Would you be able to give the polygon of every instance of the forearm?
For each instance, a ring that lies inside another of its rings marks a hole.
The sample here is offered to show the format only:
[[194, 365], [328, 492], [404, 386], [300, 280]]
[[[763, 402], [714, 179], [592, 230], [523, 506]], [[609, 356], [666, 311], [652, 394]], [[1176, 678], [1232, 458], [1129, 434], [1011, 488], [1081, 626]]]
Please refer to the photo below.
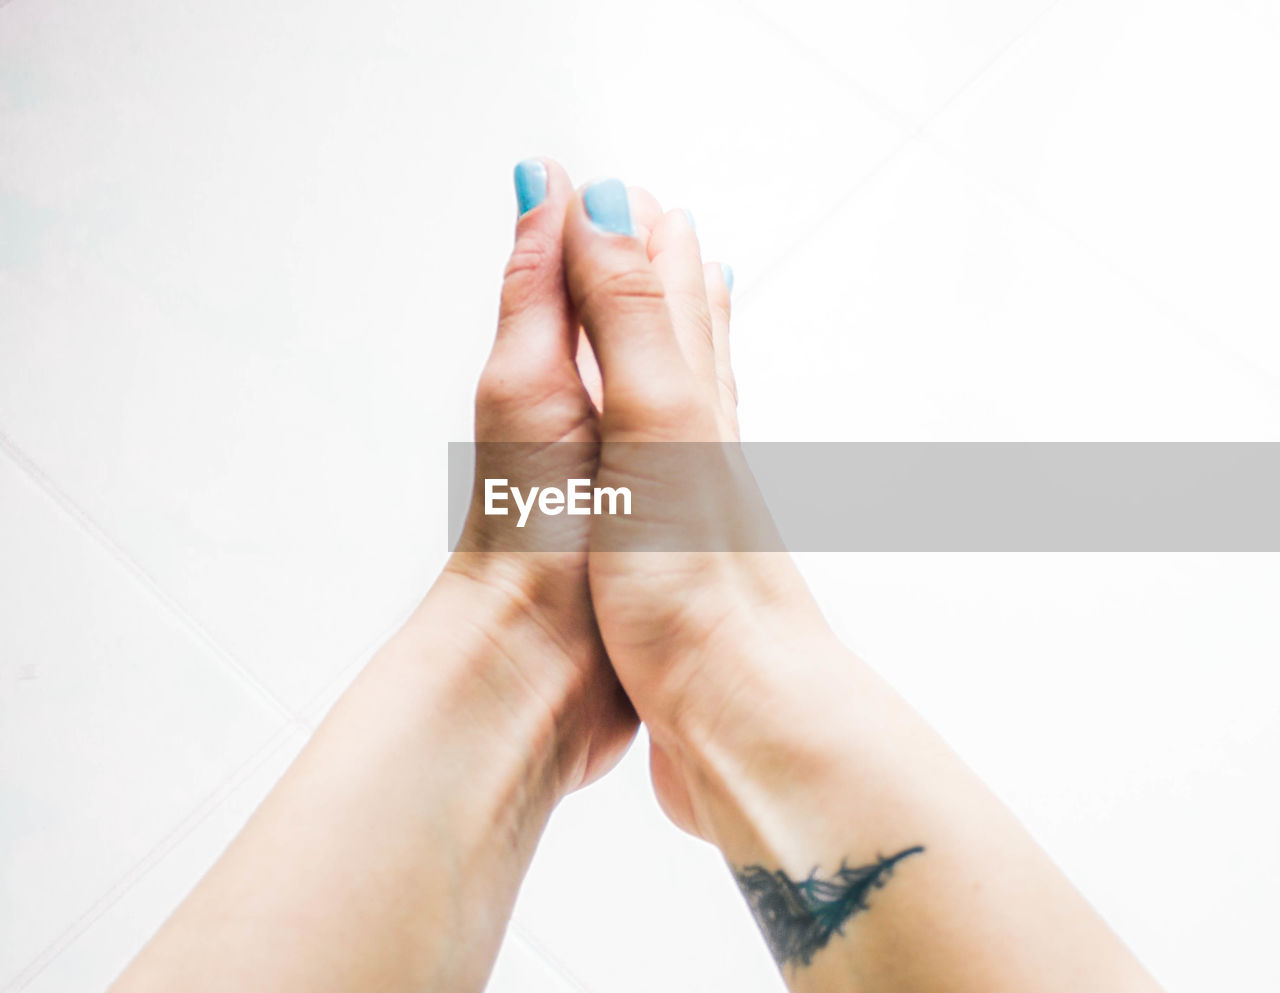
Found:
[[445, 575], [405, 628], [372, 660], [232, 846], [116, 985], [116, 993], [161, 990], [316, 993], [320, 991], [479, 990], [483, 987], [521, 878], [561, 786], [562, 767], [556, 750], [557, 692], [567, 709], [572, 688], [540, 682], [541, 695], [529, 693], [530, 675], [519, 666], [538, 666], [537, 653], [550, 650], [540, 632], [502, 598], [468, 587], [475, 582]]
[[[716, 697], [717, 708], [702, 715], [690, 706], [677, 739], [663, 746], [679, 750], [694, 787], [698, 828], [720, 846], [754, 910], [774, 915], [762, 925], [790, 986], [797, 991], [1000, 993], [1155, 990], [1154, 983], [1012, 816], [911, 709], [863, 664], [824, 633], [797, 638], [783, 626], [734, 644], [741, 684]], [[826, 881], [812, 904], [777, 873], [799, 885], [813, 876]]]

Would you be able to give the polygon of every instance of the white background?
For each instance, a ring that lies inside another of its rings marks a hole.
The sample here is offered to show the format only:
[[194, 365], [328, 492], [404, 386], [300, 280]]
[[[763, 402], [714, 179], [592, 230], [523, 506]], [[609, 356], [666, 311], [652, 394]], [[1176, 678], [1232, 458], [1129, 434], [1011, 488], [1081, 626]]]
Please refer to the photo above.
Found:
[[[418, 0], [117, 0], [14, 0], [0, 6], [0, 991], [66, 993], [103, 988], [219, 853], [368, 654], [420, 596], [444, 557], [445, 442], [469, 437], [472, 387], [489, 342], [514, 215], [510, 167], [528, 154], [558, 156], [578, 181], [613, 173], [695, 213], [706, 254], [736, 267], [734, 339], [745, 435], [753, 439], [1280, 439], [1280, 11], [1269, 0], [667, 0], [441, 4]], [[1279, 929], [1280, 563], [1276, 556], [814, 556], [802, 561], [835, 626], [926, 715], [1015, 810], [1169, 990], [1276, 991]], [[490, 988], [496, 993], [779, 991], [773, 967], [716, 854], [663, 821], [638, 747], [615, 775], [562, 804], [536, 858]]]

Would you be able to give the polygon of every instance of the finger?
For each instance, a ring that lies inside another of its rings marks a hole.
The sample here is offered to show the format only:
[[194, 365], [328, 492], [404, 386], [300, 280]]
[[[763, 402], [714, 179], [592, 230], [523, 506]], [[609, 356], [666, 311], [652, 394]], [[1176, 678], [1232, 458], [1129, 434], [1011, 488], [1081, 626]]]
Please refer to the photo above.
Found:
[[[648, 190], [638, 186], [630, 186], [627, 191], [635, 237], [647, 245], [653, 225], [663, 216], [660, 203]], [[597, 412], [603, 408], [603, 386], [599, 366], [583, 331], [580, 338], [576, 354], [580, 378]]]
[[[649, 191], [640, 186], [629, 186], [627, 191], [635, 237], [643, 243], [648, 243], [652, 228], [662, 215], [661, 205]], [[603, 403], [603, 386], [599, 366], [584, 332], [581, 332], [576, 354], [579, 375], [596, 410], [601, 411]]]
[[665, 420], [659, 426], [650, 415], [660, 411], [676, 421], [695, 398], [694, 380], [676, 341], [662, 281], [649, 260], [645, 243], [635, 237], [626, 189], [618, 180], [608, 179], [589, 184], [568, 204], [564, 221], [564, 273], [570, 297], [599, 364], [603, 380], [605, 420], [642, 429], [672, 427]]
[[563, 436], [567, 425], [586, 434], [594, 433], [593, 410], [574, 363], [578, 331], [563, 280], [563, 221], [566, 204], [575, 195], [567, 175], [559, 165], [548, 159], [529, 159], [516, 166], [515, 177], [518, 214], [514, 247], [504, 274], [497, 334], [476, 391], [476, 432], [478, 441], [554, 440]]
[[698, 240], [690, 213], [684, 210], [672, 210], [663, 215], [653, 229], [647, 248], [654, 268], [662, 280], [676, 338], [687, 363], [697, 378], [711, 393], [715, 391], [715, 360], [712, 337], [712, 324]]
[[712, 337], [716, 383], [721, 409], [726, 418], [736, 429], [738, 396], [736, 382], [731, 363], [729, 338], [731, 311], [732, 268], [726, 264], [713, 262], [703, 265], [704, 286], [711, 317]]
[[659, 202], [648, 190], [638, 186], [630, 186], [628, 190], [628, 197], [631, 208], [632, 218], [635, 235], [643, 244], [647, 244], [654, 227], [662, 217], [663, 211]]
[[516, 350], [536, 369], [555, 362], [571, 364], [576, 344], [576, 327], [562, 277], [562, 246], [563, 218], [567, 202], [574, 196], [570, 180], [562, 167], [550, 159], [526, 159], [515, 167], [518, 216], [514, 246], [504, 274], [497, 339], [494, 352], [505, 349]]

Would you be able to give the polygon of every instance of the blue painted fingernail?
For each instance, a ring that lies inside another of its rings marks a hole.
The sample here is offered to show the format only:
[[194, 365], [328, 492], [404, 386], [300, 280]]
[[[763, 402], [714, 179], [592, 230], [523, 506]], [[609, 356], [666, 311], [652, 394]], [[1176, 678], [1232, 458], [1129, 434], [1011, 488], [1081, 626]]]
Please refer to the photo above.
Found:
[[688, 208], [683, 208], [683, 211], [687, 218], [691, 228], [692, 228], [696, 234], [696, 224], [693, 213]]
[[583, 202], [588, 215], [597, 227], [607, 232], [626, 235], [631, 235], [633, 231], [626, 187], [619, 180], [611, 178], [598, 181], [589, 185], [582, 194]]
[[546, 198], [547, 188], [547, 173], [543, 163], [535, 159], [528, 159], [517, 164], [514, 171], [514, 181], [520, 217], [540, 204]]
[[729, 264], [721, 263], [722, 275], [728, 289], [732, 293], [734, 282], [734, 273], [732, 268]]

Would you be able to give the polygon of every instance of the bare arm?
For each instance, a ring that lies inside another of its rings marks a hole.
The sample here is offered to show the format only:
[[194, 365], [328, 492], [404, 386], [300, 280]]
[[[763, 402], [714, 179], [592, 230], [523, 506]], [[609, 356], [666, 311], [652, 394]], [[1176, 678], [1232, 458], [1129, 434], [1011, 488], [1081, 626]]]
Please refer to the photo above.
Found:
[[[600, 478], [605, 484], [628, 483], [637, 491], [632, 516], [594, 518], [589, 576], [597, 618], [611, 661], [651, 734], [654, 787], [672, 820], [721, 848], [787, 981], [797, 993], [1115, 993], [1156, 989], [1136, 961], [1013, 818], [903, 701], [833, 637], [793, 565], [783, 552], [742, 551], [767, 547], [769, 526], [749, 475], [737, 463], [736, 391], [729, 363], [730, 287], [721, 266], [703, 265], [696, 233], [681, 210], [662, 212], [645, 197], [631, 197], [637, 223], [626, 221], [627, 201], [617, 185], [604, 185], [569, 206], [564, 233], [566, 279], [603, 372], [605, 413]], [[775, 328], [775, 348], [789, 348], [788, 328]]]
[[[635, 734], [636, 718], [604, 656], [586, 585], [586, 529], [577, 517], [558, 529], [556, 555], [527, 554], [494, 535], [483, 515], [472, 515], [448, 567], [408, 624], [373, 658], [236, 841], [116, 984], [115, 993], [182, 990], [186, 993], [466, 993], [483, 987], [534, 846], [557, 799], [609, 769]], [[480, 441], [577, 442], [565, 449], [571, 465], [553, 463], [561, 449], [551, 448], [540, 468], [569, 476], [594, 473], [594, 408], [579, 377], [572, 348], [577, 332], [564, 291], [559, 245], [570, 180], [555, 163], [527, 162], [516, 171], [520, 208], [515, 247], [503, 284], [498, 333], [478, 390], [476, 431]], [[519, 481], [530, 468], [499, 444], [497, 461], [477, 470]]]
[[720, 846], [790, 987], [795, 990], [936, 993], [1073, 993], [1077, 991], [1155, 991], [1158, 987], [1006, 809], [913, 711], [865, 665], [803, 616], [789, 616], [771, 633], [744, 624], [738, 633], [753, 635], [716, 648], [743, 674], [733, 697], [714, 696], [715, 708], [687, 710], [679, 730], [654, 734], [678, 760], [681, 780], [690, 784], [691, 823]]
[[480, 990], [484, 984], [518, 886], [542, 828], [563, 786], [556, 746], [556, 710], [572, 706], [573, 686], [543, 681], [539, 698], [512, 660], [529, 661], [556, 649], [517, 606], [498, 595], [478, 595], [473, 581], [445, 574], [410, 622], [370, 663], [233, 845], [113, 988], [117, 993], [158, 990], [215, 991]]

